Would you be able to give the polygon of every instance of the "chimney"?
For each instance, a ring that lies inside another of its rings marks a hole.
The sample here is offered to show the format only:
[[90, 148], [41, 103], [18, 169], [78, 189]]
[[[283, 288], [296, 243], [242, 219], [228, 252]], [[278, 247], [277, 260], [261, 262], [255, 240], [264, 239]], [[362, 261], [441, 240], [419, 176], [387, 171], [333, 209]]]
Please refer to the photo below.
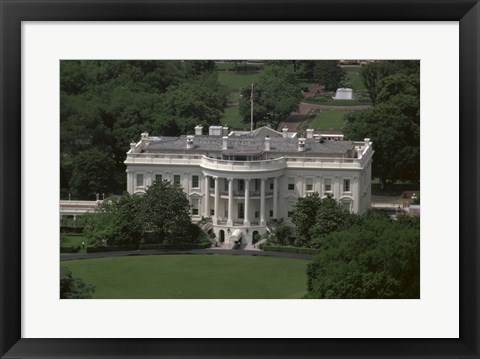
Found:
[[195, 128], [195, 136], [199, 136], [203, 134], [203, 126], [199, 125], [198, 124]]
[[192, 149], [194, 146], [194, 141], [193, 143], [194, 137], [193, 135], [187, 135], [187, 139], [186, 146], [187, 149]]
[[307, 129], [306, 132], [306, 137], [307, 139], [311, 139], [313, 138], [313, 134], [314, 130], [312, 129]]
[[223, 126], [222, 129], [222, 135], [224, 136], [228, 136], [228, 132], [229, 128], [228, 126]]
[[270, 142], [271, 140], [269, 136], [266, 136], [265, 139], [265, 151], [270, 151]]
[[131, 144], [130, 142], [130, 153], [135, 153], [136, 143], [132, 142]]
[[223, 141], [222, 146], [222, 150], [227, 150], [228, 148], [228, 137], [226, 136], [224, 136], [222, 137]]
[[302, 137], [298, 139], [298, 151], [303, 152], [305, 151], [305, 143], [306, 139]]
[[288, 128], [284, 127], [282, 130], [283, 136], [283, 138], [287, 138]]

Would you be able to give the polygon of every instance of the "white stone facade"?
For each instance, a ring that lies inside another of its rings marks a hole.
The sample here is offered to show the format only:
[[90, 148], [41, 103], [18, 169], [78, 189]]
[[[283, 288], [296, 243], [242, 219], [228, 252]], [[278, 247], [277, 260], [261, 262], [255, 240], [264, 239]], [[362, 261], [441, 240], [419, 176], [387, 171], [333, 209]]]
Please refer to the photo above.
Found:
[[225, 246], [231, 246], [230, 235], [237, 230], [241, 230], [245, 240], [250, 244], [255, 233], [262, 235], [266, 233], [268, 224], [273, 219], [283, 219], [287, 224], [290, 220], [290, 213], [299, 198], [317, 192], [323, 197], [330, 194], [352, 212], [363, 213], [371, 206], [371, 181], [372, 143], [367, 139], [361, 142], [333, 141], [324, 141], [313, 135], [313, 131], [307, 132], [307, 138], [297, 138], [294, 134], [263, 128], [251, 133], [229, 132], [224, 126], [218, 134], [210, 128], [209, 135], [203, 135], [198, 125], [195, 136], [167, 137], [151, 137], [147, 134], [142, 134], [142, 139], [137, 143], [132, 143], [125, 162], [127, 166], [127, 189], [130, 194], [141, 194], [156, 180], [167, 180], [179, 183], [189, 197], [192, 208], [192, 220], [199, 220], [203, 217], [211, 219], [217, 240]]

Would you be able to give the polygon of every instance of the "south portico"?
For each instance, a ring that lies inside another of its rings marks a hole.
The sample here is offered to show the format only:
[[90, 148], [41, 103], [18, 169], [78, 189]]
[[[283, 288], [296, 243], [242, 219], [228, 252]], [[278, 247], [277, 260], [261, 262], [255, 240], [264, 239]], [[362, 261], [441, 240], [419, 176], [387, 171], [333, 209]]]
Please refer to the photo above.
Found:
[[283, 174], [277, 171], [258, 173], [232, 173], [224, 174], [209, 170], [203, 171], [205, 189], [204, 190], [203, 217], [212, 219], [213, 230], [219, 243], [224, 246], [233, 245], [229, 242], [230, 237], [236, 237], [232, 234], [238, 230], [242, 232], [242, 240], [251, 245], [255, 234], [262, 236], [267, 232], [267, 219], [277, 219], [278, 195], [278, 178]]

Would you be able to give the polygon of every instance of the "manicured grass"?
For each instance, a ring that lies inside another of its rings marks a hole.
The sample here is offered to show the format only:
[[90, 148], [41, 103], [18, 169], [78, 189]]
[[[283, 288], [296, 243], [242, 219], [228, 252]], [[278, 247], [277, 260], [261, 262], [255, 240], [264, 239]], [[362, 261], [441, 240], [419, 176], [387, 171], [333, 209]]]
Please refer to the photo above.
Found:
[[63, 262], [62, 265], [70, 269], [75, 277], [79, 277], [96, 286], [94, 298], [131, 299], [189, 299], [262, 299], [301, 298], [306, 292], [306, 267], [309, 262], [305, 260], [256, 256], [202, 255], [153, 255], [151, 256], [117, 257]]
[[227, 106], [225, 109], [224, 115], [220, 121], [222, 125], [226, 125], [230, 127], [230, 128], [241, 129], [248, 129], [250, 125], [243, 122], [241, 117], [238, 111], [238, 106]]
[[[246, 64], [239, 61], [237, 65], [237, 72], [245, 72], [245, 69], [247, 72], [258, 71], [263, 67], [263, 64], [252, 64], [248, 63]], [[217, 70], [222, 70], [235, 71], [235, 63], [233, 62], [216, 62], [215, 66]]]
[[347, 72], [348, 84], [354, 91], [366, 91], [366, 88], [363, 82], [363, 80], [361, 76], [362, 67], [343, 67], [346, 72]]
[[258, 81], [259, 73], [240, 72], [233, 72], [230, 71], [226, 72], [218, 72], [218, 78], [219, 82], [230, 89], [230, 91], [238, 92], [249, 85]]
[[349, 111], [345, 110], [322, 110], [320, 111], [315, 111], [316, 117], [310, 124], [311, 128], [318, 130], [342, 130], [345, 124], [345, 117]]

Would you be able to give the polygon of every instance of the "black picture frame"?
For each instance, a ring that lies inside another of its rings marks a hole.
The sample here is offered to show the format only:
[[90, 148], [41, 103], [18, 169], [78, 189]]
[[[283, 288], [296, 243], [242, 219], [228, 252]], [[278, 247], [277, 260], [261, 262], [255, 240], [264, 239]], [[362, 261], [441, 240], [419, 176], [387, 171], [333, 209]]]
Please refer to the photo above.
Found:
[[[480, 356], [479, 305], [480, 301], [479, 252], [479, 106], [480, 6], [477, 0], [392, 0], [326, 0], [205, 0], [193, 1], [147, 0], [101, 1], [81, 0], [74, 1], [38, 0], [0, 0], [1, 21], [1, 44], [0, 131], [1, 141], [0, 164], [0, 352], [1, 358], [24, 358], [75, 357], [98, 358], [114, 357], [205, 358], [265, 358], [269, 357], [290, 358], [335, 357], [476, 358]], [[241, 20], [262, 21], [459, 21], [460, 31], [460, 176], [459, 190], [460, 210], [459, 216], [460, 222], [460, 339], [190, 339], [21, 339], [21, 185], [22, 181], [21, 146], [21, 21], [93, 21], [158, 21], [181, 20], [189, 21], [210, 20], [237, 21]]]

